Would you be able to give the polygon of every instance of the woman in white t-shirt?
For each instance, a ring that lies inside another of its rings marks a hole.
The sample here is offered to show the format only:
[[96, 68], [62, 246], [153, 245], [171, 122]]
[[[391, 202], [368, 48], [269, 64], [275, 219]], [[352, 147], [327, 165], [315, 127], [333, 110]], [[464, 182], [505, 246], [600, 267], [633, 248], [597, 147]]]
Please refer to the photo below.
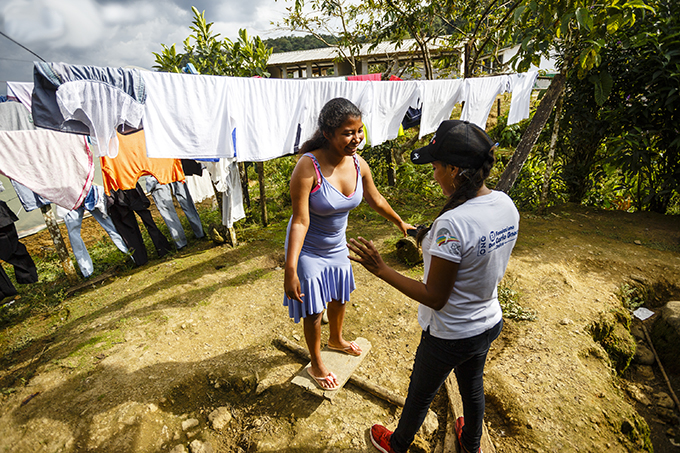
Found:
[[442, 122], [429, 145], [412, 152], [411, 159], [416, 164], [432, 163], [435, 178], [448, 200], [430, 228], [420, 231], [417, 238], [423, 249], [424, 267], [423, 283], [402, 275], [386, 265], [372, 243], [363, 238], [351, 239], [348, 246], [357, 256], [350, 257], [372, 273], [419, 303], [418, 321], [423, 331], [415, 359], [406, 401], [398, 426], [393, 433], [383, 426], [375, 424], [371, 430], [371, 441], [382, 453], [405, 453], [412, 442], [438, 389], [453, 369], [456, 375], [464, 407], [464, 416], [456, 419], [456, 430], [463, 452], [470, 453], [480, 451], [484, 410], [483, 369], [490, 345], [498, 336], [502, 328], [502, 311], [497, 298], [497, 286], [505, 272], [510, 255], [516, 241], [520, 216], [511, 199], [505, 193], [488, 189], [484, 183], [494, 163], [495, 144], [481, 128], [469, 122], [451, 120]]

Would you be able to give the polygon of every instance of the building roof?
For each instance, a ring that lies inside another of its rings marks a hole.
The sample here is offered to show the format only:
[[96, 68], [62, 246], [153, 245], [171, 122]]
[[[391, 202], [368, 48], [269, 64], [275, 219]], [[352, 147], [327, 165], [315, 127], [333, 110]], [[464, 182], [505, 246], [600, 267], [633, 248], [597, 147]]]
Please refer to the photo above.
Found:
[[[325, 60], [329, 61], [341, 56], [337, 47], [325, 47], [314, 49], [288, 52], [276, 53], [272, 54], [269, 59], [267, 65], [274, 65], [299, 64], [309, 62], [316, 62]], [[387, 42], [380, 43], [376, 48], [369, 52], [371, 44], [367, 44], [363, 45], [359, 52], [358, 57], [364, 57], [382, 55], [391, 55], [395, 56], [408, 54], [414, 51], [417, 45], [415, 39], [405, 39], [399, 48], [394, 44]], [[436, 51], [445, 44], [446, 37], [435, 38], [435, 41], [429, 45], [430, 50]]]

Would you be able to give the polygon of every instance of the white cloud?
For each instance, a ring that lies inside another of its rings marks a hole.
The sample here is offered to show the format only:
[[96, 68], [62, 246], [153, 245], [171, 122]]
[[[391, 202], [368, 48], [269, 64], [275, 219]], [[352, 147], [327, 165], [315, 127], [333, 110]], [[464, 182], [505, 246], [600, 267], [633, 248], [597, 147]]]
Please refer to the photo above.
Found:
[[78, 48], [88, 47], [100, 41], [105, 35], [106, 29], [101, 17], [101, 8], [91, 0], [50, 1], [46, 0], [11, 0], [3, 9], [4, 22], [6, 30], [13, 38], [26, 43], [49, 41], [50, 47], [55, 48], [66, 46]]
[[[161, 52], [161, 43], [171, 46], [174, 42], [179, 52], [183, 51], [183, 42], [189, 35], [193, 16], [191, 5], [196, 5], [200, 12], [205, 10], [207, 20], [214, 23], [213, 30], [223, 38], [238, 39], [238, 29], [246, 28], [251, 37], [258, 35], [263, 39], [292, 34], [284, 30], [276, 30], [271, 22], [280, 21], [290, 3], [283, 0], [109, 0], [0, 0], [0, 30], [48, 61], [84, 65], [117, 67], [131, 65], [152, 69], [155, 59], [152, 52]], [[0, 36], [0, 80], [31, 81], [35, 56], [13, 43]], [[0, 95], [3, 87], [0, 83]]]
[[50, 8], [44, 8], [41, 0], [20, 0], [18, 1], [12, 1], [4, 6], [1, 11], [4, 21], [4, 27], [7, 33], [15, 39], [20, 41], [29, 43], [39, 41], [54, 39], [62, 36], [65, 30], [65, 24], [62, 18]]

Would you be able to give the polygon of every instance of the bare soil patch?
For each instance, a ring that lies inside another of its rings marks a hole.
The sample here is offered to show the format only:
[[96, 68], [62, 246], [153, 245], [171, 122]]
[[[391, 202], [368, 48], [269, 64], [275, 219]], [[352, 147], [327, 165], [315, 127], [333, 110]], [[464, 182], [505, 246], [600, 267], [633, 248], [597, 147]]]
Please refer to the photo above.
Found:
[[[302, 325], [291, 322], [282, 303], [284, 221], [263, 229], [243, 232], [239, 247], [215, 246], [207, 240], [191, 242], [185, 250], [135, 269], [119, 269], [116, 274], [74, 293], [55, 310], [3, 327], [0, 336], [1, 367], [0, 448], [5, 451], [89, 451], [144, 452], [167, 451], [196, 439], [211, 443], [216, 452], [374, 452], [367, 431], [374, 422], [395, 428], [401, 410], [349, 384], [330, 404], [290, 384], [291, 378], [305, 363], [272, 343], [280, 335], [303, 344]], [[518, 242], [504, 284], [521, 293], [520, 305], [537, 313], [536, 321], [507, 320], [503, 332], [492, 349], [486, 369], [487, 425], [498, 452], [648, 452], [650, 438], [655, 452], [675, 452], [677, 407], [670, 418], [661, 417], [652, 394], [665, 390], [658, 368], [634, 365], [622, 376], [617, 376], [604, 349], [592, 339], [589, 328], [602, 314], [622, 308], [616, 293], [624, 283], [643, 281], [658, 294], [658, 302], [680, 298], [680, 223], [677, 219], [646, 213], [605, 212], [565, 205], [540, 216], [523, 212]], [[420, 330], [417, 321], [417, 304], [355, 265], [357, 288], [348, 307], [345, 336], [368, 338], [373, 348], [356, 373], [405, 397]], [[349, 233], [375, 239], [393, 267], [416, 278], [422, 275], [422, 266], [410, 267], [398, 262], [394, 250], [395, 228], [360, 208], [351, 215]], [[446, 426], [446, 398], [439, 396], [433, 406], [441, 428], [410, 451], [435, 451]], [[207, 416], [218, 407], [227, 407], [233, 418], [222, 430], [214, 430]], [[49, 235], [42, 233], [22, 240], [35, 255], [51, 247]], [[105, 234], [91, 218], [83, 224], [85, 242], [100, 240]], [[631, 384], [651, 397], [649, 407], [631, 397]]]

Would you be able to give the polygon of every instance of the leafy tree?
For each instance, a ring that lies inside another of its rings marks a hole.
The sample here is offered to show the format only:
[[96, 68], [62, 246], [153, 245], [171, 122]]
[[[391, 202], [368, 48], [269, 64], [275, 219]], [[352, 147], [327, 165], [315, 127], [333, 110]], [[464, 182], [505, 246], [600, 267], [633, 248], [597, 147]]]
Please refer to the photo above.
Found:
[[333, 36], [327, 35], [323, 35], [323, 40], [311, 35], [304, 36], [291, 36], [275, 38], [270, 38], [263, 41], [267, 47], [272, 49], [273, 53], [288, 52], [293, 51], [314, 49], [326, 47], [326, 42], [335, 44], [336, 40]]
[[402, 46], [405, 39], [413, 38], [423, 58], [426, 79], [430, 80], [434, 78], [432, 60], [429, 49], [431, 43], [444, 33], [445, 24], [438, 15], [440, 8], [439, 4], [432, 1], [428, 2], [423, 2], [419, 0], [367, 0], [366, 5], [373, 10], [378, 19], [368, 24], [367, 34], [372, 37], [373, 49], [382, 41], [389, 41], [395, 44], [398, 48]]
[[[353, 75], [357, 74], [358, 57], [361, 49], [366, 41], [364, 33], [372, 19], [370, 9], [365, 6], [363, 2], [356, 4], [348, 0], [295, 0], [294, 5], [286, 8], [288, 14], [279, 25], [293, 31], [300, 31], [308, 33], [320, 40], [327, 46], [336, 49], [341, 57], [351, 64]], [[305, 11], [305, 6], [309, 7], [311, 11]], [[328, 39], [329, 35], [334, 39]]]
[[168, 46], [161, 44], [163, 49], [161, 53], [153, 52], [156, 58], [154, 68], [166, 72], [181, 72], [181, 68], [191, 62], [200, 74], [248, 77], [254, 76], [269, 77], [266, 67], [271, 51], [258, 36], [251, 40], [245, 29], [239, 30], [239, 37], [236, 43], [227, 38], [217, 39], [220, 35], [215, 33], [211, 30], [213, 23], [206, 22], [205, 11], [200, 13], [196, 8], [192, 6], [194, 17], [191, 28], [193, 33], [183, 41], [184, 53], [178, 53], [175, 44]]
[[[512, 187], [525, 161], [550, 115], [557, 100], [562, 94], [567, 76], [574, 72], [581, 78], [594, 68], [599, 67], [602, 52], [609, 38], [616, 34], [632, 27], [639, 18], [644, 16], [644, 11], [654, 10], [641, 0], [612, 0], [604, 3], [594, 0], [565, 0], [557, 2], [524, 0], [513, 14], [513, 42], [520, 43], [520, 48], [513, 61], [518, 71], [527, 71], [532, 63], [538, 66], [541, 56], [549, 57], [550, 52], [556, 51], [560, 57], [560, 73], [553, 80], [527, 130], [500, 179], [497, 188], [506, 191]], [[606, 88], [609, 84], [609, 75], [602, 71], [592, 81], [594, 85], [593, 90], [599, 89], [598, 101], [603, 102], [608, 95]]]
[[[602, 49], [600, 66], [589, 71], [583, 79], [573, 77], [568, 80], [567, 102], [571, 106], [563, 124], [570, 129], [563, 151], [569, 162], [562, 175], [569, 185], [572, 199], [578, 202], [584, 197], [591, 184], [604, 177], [616, 180], [619, 188], [627, 191], [639, 210], [644, 209], [665, 213], [680, 184], [680, 135], [678, 131], [680, 104], [680, 8], [676, 1], [658, 0], [653, 3], [657, 14], [648, 14], [629, 29], [616, 34]], [[601, 91], [597, 86], [600, 80], [610, 80]], [[603, 100], [602, 91], [606, 91], [609, 96]]]

